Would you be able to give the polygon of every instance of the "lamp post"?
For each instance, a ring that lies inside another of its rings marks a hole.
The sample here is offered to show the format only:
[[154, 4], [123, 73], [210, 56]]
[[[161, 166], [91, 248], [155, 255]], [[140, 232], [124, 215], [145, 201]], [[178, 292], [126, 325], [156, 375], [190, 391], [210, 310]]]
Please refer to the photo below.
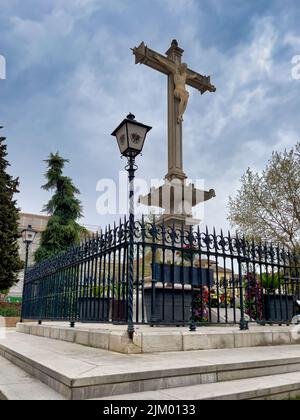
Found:
[[26, 273], [28, 268], [29, 258], [29, 250], [30, 246], [33, 242], [37, 234], [37, 232], [33, 230], [31, 225], [27, 225], [29, 226], [21, 232], [23, 243], [25, 244], [26, 250], [25, 257], [24, 278], [23, 282], [22, 303], [22, 311], [21, 318], [20, 322], [24, 321], [23, 320], [24, 300], [25, 286]]
[[128, 171], [129, 187], [129, 255], [128, 298], [128, 335], [132, 340], [134, 332], [133, 315], [133, 297], [134, 275], [134, 229], [135, 225], [134, 206], [134, 183], [135, 173], [137, 169], [135, 162], [136, 157], [141, 154], [147, 134], [152, 128], [152, 127], [143, 124], [136, 121], [134, 115], [130, 113], [114, 131], [112, 134], [117, 140], [121, 155], [127, 158], [128, 163], [125, 169]]

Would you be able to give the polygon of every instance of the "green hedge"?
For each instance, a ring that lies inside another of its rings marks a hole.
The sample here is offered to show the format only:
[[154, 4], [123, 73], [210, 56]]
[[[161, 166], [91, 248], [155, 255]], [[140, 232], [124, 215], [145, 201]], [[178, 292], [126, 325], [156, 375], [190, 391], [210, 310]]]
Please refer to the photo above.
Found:
[[0, 316], [5, 317], [19, 317], [21, 314], [21, 304], [13, 303], [9, 303], [3, 302], [5, 303], [0, 303]]

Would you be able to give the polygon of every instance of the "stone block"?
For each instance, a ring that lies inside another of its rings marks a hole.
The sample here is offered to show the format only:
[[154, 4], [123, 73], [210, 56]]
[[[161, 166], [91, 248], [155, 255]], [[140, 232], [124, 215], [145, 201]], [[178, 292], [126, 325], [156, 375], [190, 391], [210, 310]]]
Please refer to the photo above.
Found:
[[300, 325], [297, 325], [292, 328], [290, 333], [291, 339], [291, 344], [300, 344]]
[[20, 317], [4, 317], [4, 320], [6, 328], [15, 328], [16, 326], [19, 322], [20, 321]]
[[285, 364], [279, 365], [275, 361], [273, 367], [269, 362], [264, 364], [266, 365], [264, 367], [262, 363], [260, 363], [261, 367], [244, 368], [233, 370], [231, 369], [227, 371], [222, 371], [218, 372], [218, 381], [221, 382], [235, 380], [255, 378], [273, 375], [278, 375], [296, 372], [300, 372], [300, 364], [291, 364], [289, 365]]
[[36, 325], [31, 325], [30, 328], [30, 334], [33, 335], [37, 336], [38, 326]]
[[39, 324], [36, 331], [36, 335], [39, 337], [44, 337], [44, 326], [40, 325]]
[[52, 327], [51, 329], [50, 338], [52, 339], [59, 340], [60, 338], [60, 328], [58, 328]]
[[231, 349], [235, 347], [235, 343], [234, 336], [232, 333], [225, 333], [221, 334], [216, 333], [212, 334], [208, 334], [207, 337], [208, 346], [207, 349]]
[[74, 388], [72, 392], [73, 396], [72, 400], [84, 400], [97, 398], [101, 397], [105, 397], [118, 396], [120, 399], [122, 394], [127, 394], [131, 393], [140, 392], [140, 382], [139, 381], [135, 382], [127, 382], [111, 384], [103, 385], [97, 385], [86, 387], [82, 387]]
[[109, 350], [111, 351], [118, 352], [126, 354], [137, 354], [142, 352], [141, 348], [135, 345], [132, 340], [130, 340], [127, 334], [127, 332], [111, 332], [110, 336], [109, 345]]
[[137, 331], [134, 335], [133, 340], [134, 345], [141, 349], [142, 352], [143, 340], [143, 333], [141, 333]]
[[186, 375], [167, 377], [157, 378], [146, 380], [141, 381], [140, 392], [156, 391], [158, 390], [178, 388], [198, 385], [202, 383], [202, 375], [197, 374], [195, 375]]
[[212, 333], [207, 334], [203, 332], [195, 332], [193, 333], [189, 332], [187, 333], [183, 333], [183, 351], [204, 350], [217, 349], [234, 348], [234, 337], [232, 333], [218, 333], [210, 334]]
[[215, 373], [208, 373], [206, 374], [202, 374], [201, 377], [201, 384], [209, 384], [216, 383], [217, 381], [217, 374]]
[[47, 326], [43, 326], [43, 337], [48, 338], [52, 337], [51, 336], [51, 327]]
[[89, 346], [89, 331], [77, 330], [76, 329], [75, 342], [78, 344], [86, 346]]
[[30, 334], [30, 326], [23, 323], [18, 323], [16, 327], [16, 331], [20, 333], [29, 334]]
[[286, 331], [287, 332], [274, 332], [273, 335], [273, 345], [287, 345], [291, 344], [291, 336], [290, 332]]
[[90, 330], [89, 339], [89, 345], [94, 348], [97, 348], [107, 350], [109, 349], [109, 338], [110, 334], [109, 331], [105, 332], [99, 332], [96, 330]]
[[208, 337], [207, 335], [202, 333], [196, 332], [192, 333], [188, 332], [182, 334], [183, 338], [183, 351], [191, 351], [207, 349], [209, 348], [209, 344]]
[[183, 337], [181, 332], [167, 333], [157, 332], [159, 333], [143, 333], [143, 353], [166, 352], [179, 351], [183, 351]]
[[234, 339], [235, 345], [233, 345], [237, 348], [255, 347], [259, 347], [272, 346], [273, 342], [273, 334], [270, 332], [262, 332], [254, 331], [256, 332], [247, 331], [245, 332], [241, 331], [234, 334]]
[[59, 339], [63, 341], [74, 343], [75, 339], [76, 332], [74, 329], [68, 328], [62, 328], [60, 331], [60, 335]]

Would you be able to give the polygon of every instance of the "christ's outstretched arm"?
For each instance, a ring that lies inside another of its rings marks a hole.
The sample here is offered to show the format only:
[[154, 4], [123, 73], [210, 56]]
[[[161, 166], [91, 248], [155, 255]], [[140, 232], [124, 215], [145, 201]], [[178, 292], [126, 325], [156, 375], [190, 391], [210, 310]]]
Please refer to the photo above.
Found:
[[193, 74], [193, 75], [188, 74], [187, 77], [187, 79], [192, 80], [194, 80], [198, 78], [198, 75], [197, 74]]

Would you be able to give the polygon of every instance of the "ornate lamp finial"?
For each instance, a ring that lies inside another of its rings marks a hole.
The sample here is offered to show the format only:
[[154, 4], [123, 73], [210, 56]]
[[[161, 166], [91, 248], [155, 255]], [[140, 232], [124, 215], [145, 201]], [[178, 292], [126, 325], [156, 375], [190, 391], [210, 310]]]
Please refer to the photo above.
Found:
[[131, 113], [130, 112], [127, 116], [127, 119], [132, 120], [132, 121], [135, 120], [135, 115], [134, 115]]

